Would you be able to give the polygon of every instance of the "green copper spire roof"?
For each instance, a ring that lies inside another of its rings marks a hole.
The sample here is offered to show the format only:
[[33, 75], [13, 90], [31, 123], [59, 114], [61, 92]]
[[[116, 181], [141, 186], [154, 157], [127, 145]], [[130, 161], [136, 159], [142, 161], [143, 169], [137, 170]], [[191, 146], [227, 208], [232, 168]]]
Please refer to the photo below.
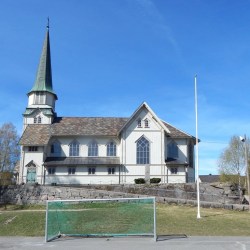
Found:
[[55, 96], [57, 100], [57, 97], [53, 90], [52, 81], [51, 59], [50, 50], [49, 28], [49, 23], [47, 26], [47, 30], [44, 42], [41, 56], [38, 68], [36, 77], [35, 82], [33, 87], [29, 93], [39, 91], [46, 91], [51, 93], [55, 95]]

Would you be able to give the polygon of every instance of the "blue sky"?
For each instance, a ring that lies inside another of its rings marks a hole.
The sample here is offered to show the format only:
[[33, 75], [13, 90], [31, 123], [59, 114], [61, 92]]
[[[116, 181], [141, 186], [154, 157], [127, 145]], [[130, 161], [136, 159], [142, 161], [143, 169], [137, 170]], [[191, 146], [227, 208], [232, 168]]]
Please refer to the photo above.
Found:
[[187, 133], [195, 135], [194, 88], [194, 77], [197, 73], [198, 86], [199, 138], [200, 174], [217, 174], [217, 159], [233, 135], [250, 134], [249, 98], [250, 68], [250, 1], [246, 0], [237, 1], [229, 0], [69, 0], [2, 0], [0, 6], [0, 125], [6, 122], [13, 122], [20, 135], [22, 130], [22, 114], [27, 104], [27, 94], [33, 85], [46, 30], [47, 18], [50, 17], [50, 31], [53, 79], [53, 86], [59, 99], [56, 104], [57, 116], [116, 116], [129, 117], [142, 102], [146, 101], [159, 117]]

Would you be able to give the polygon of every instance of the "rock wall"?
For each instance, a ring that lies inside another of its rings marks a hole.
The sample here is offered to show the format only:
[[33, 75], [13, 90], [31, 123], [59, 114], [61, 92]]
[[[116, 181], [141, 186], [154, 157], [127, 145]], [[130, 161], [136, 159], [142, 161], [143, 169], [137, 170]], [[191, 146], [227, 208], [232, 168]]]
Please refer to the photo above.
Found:
[[[69, 186], [44, 186], [20, 185], [4, 187], [0, 187], [0, 203], [23, 204], [45, 204], [47, 200], [81, 199], [104, 198], [118, 198], [151, 196], [156, 197], [157, 202], [166, 203], [184, 204], [195, 205], [197, 201], [196, 194], [196, 184], [168, 184], [162, 185], [158, 184], [150, 185], [99, 185]], [[239, 192], [229, 185], [212, 184], [200, 184], [200, 204], [204, 207], [213, 207], [244, 210], [248, 209], [248, 205], [241, 205], [239, 197], [235, 195]]]

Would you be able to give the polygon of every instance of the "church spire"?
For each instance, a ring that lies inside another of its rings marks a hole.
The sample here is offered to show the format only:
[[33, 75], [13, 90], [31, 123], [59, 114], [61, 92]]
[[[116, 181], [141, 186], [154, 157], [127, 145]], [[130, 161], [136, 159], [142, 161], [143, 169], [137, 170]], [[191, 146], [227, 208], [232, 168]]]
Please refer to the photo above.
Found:
[[53, 90], [52, 79], [51, 60], [50, 48], [49, 29], [49, 19], [48, 17], [47, 30], [46, 35], [44, 41], [42, 51], [35, 81], [34, 85], [29, 94], [33, 92], [42, 91], [49, 92], [55, 95], [56, 100], [58, 98], [57, 97]]

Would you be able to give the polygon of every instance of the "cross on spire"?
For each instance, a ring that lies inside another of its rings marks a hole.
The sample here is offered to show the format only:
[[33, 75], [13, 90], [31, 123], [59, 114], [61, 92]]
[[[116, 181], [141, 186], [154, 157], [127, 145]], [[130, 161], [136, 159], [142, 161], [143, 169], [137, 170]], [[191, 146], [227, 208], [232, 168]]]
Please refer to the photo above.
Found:
[[47, 19], [47, 26], [46, 26], [49, 31], [49, 16]]

